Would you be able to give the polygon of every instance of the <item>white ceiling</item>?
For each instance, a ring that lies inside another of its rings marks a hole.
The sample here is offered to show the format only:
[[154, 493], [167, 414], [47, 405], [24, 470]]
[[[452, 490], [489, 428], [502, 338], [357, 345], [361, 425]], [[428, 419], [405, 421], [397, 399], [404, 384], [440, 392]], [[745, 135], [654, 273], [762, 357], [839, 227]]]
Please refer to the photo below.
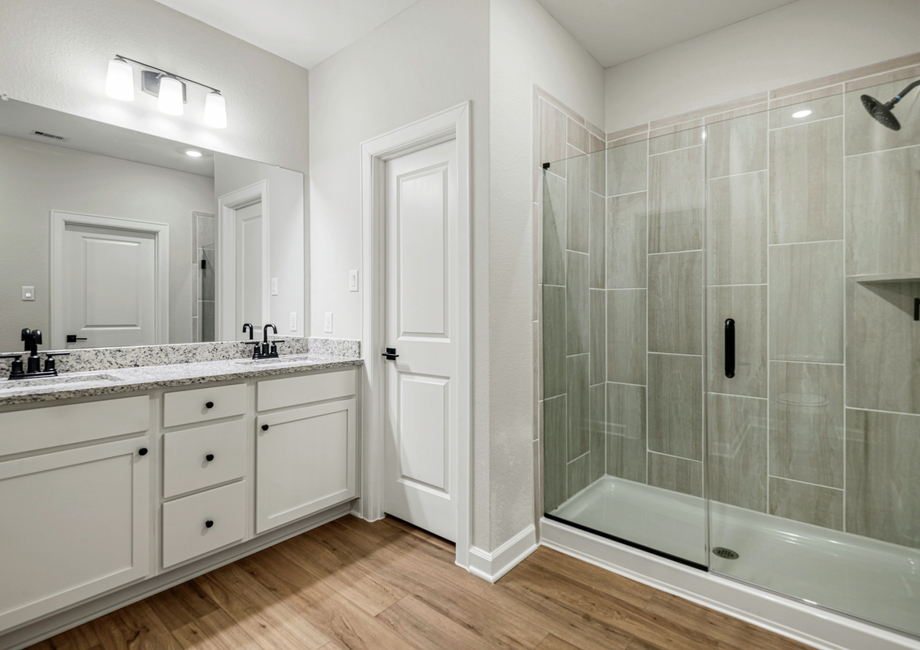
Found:
[[795, 0], [538, 0], [543, 7], [605, 68], [636, 58], [791, 3]]
[[412, 0], [156, 0], [165, 5], [292, 62], [309, 69], [368, 33], [417, 1]]

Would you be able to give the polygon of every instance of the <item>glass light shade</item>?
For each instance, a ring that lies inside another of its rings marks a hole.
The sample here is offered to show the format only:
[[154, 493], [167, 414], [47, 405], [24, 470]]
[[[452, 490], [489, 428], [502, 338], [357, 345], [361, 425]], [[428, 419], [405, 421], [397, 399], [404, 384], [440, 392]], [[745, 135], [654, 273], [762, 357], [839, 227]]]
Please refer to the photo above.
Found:
[[204, 123], [208, 126], [215, 128], [226, 128], [227, 124], [225, 97], [216, 92], [211, 92], [206, 97], [204, 112]]
[[133, 69], [131, 65], [125, 61], [120, 59], [114, 59], [109, 62], [105, 86], [105, 93], [109, 96], [116, 99], [124, 101], [133, 101], [134, 97], [134, 81]]
[[163, 76], [160, 79], [157, 107], [160, 111], [170, 115], [182, 115], [184, 110], [183, 101], [183, 83], [178, 79], [173, 77]]

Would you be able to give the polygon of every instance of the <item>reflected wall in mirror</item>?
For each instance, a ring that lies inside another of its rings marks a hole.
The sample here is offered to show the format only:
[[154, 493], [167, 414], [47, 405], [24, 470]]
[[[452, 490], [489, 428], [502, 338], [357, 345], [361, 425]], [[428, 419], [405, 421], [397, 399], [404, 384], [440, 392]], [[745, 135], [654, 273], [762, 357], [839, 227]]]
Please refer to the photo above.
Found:
[[304, 174], [215, 152], [11, 100], [0, 102], [0, 308], [0, 351], [21, 350], [20, 331], [26, 327], [43, 331], [45, 349], [189, 343], [249, 338], [242, 333], [242, 323], [275, 323], [281, 336], [303, 335], [291, 327], [305, 323]]

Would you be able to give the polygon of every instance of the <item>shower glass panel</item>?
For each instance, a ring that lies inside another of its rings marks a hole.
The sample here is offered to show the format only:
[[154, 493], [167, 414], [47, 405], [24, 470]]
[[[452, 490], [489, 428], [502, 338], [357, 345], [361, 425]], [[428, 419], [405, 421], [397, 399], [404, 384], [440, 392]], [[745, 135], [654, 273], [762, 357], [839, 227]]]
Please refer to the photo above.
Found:
[[551, 162], [543, 173], [542, 285], [543, 459], [544, 511], [547, 517], [737, 580], [920, 638], [920, 91], [904, 96], [894, 111], [902, 127], [895, 132], [868, 114], [861, 95], [887, 101], [915, 79], [900, 79], [880, 86], [840, 85], [713, 118], [657, 137], [632, 136], [601, 152]]
[[[896, 132], [873, 120], [860, 101], [863, 93], [887, 101], [912, 80], [905, 80], [841, 93], [842, 87], [771, 103], [770, 110], [707, 124], [707, 206], [706, 231], [708, 480], [712, 571], [920, 637], [920, 323], [914, 319], [920, 290], [920, 101], [907, 95], [895, 111], [903, 127]], [[732, 319], [734, 344], [725, 326]], [[734, 349], [734, 368], [725, 358]]]
[[704, 363], [703, 234], [705, 158], [702, 127], [632, 141], [603, 151], [551, 163], [543, 172], [543, 320], [544, 510], [547, 516], [704, 569], [709, 565], [707, 515], [704, 494]]

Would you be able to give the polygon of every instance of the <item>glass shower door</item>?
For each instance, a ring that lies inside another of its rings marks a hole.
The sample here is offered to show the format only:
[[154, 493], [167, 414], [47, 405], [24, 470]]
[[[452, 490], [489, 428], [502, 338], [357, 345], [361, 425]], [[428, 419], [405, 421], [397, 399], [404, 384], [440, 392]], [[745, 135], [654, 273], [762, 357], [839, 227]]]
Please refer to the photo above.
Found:
[[707, 461], [712, 571], [920, 637], [920, 323], [916, 322], [920, 279], [920, 101], [909, 97], [897, 107], [903, 128], [896, 132], [874, 121], [862, 105], [861, 94], [888, 99], [911, 80], [861, 88], [858, 82], [804, 95], [771, 101], [770, 109], [736, 116], [706, 125]]

